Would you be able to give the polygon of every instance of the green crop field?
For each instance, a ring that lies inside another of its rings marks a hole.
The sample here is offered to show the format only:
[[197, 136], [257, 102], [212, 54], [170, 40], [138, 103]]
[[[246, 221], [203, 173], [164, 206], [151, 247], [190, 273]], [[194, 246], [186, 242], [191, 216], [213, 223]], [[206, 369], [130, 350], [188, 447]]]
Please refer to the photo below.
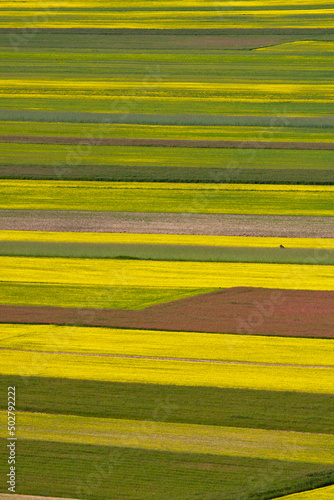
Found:
[[[87, 380], [58, 378], [9, 376], [1, 375], [0, 380], [6, 387], [12, 383], [17, 387], [21, 395], [17, 408], [21, 412], [76, 415], [92, 417], [152, 421], [228, 426], [319, 433], [333, 433], [333, 417], [332, 396], [327, 394], [298, 393], [294, 392], [236, 389], [196, 386], [187, 386], [121, 383]], [[5, 409], [5, 402], [1, 401], [0, 409]], [[115, 400], [118, 404], [109, 404]]]
[[72, 258], [107, 259], [128, 259], [174, 261], [221, 262], [236, 262], [290, 264], [303, 264], [316, 263], [324, 265], [334, 265], [334, 252], [326, 249], [298, 248], [284, 248], [284, 252], [277, 244], [277, 248], [212, 247], [208, 246], [173, 245], [135, 244], [127, 243], [123, 244], [111, 243], [82, 243], [60, 242], [32, 242], [2, 241], [0, 248], [0, 255], [5, 256], [57, 257]]
[[78, 137], [84, 140], [92, 141], [104, 138], [128, 138], [157, 139], [212, 140], [260, 141], [333, 142], [333, 132], [331, 128], [308, 127], [261, 127], [255, 126], [251, 127], [241, 126], [215, 126], [159, 125], [117, 124], [107, 123], [103, 124], [71, 123], [60, 123], [50, 122], [46, 128], [44, 122], [30, 122], [28, 131], [26, 121], [0, 121], [0, 136], [21, 136], [58, 137]]
[[89, 308], [95, 308], [130, 309], [134, 310], [141, 309], [157, 304], [212, 291], [215, 289], [205, 288], [190, 289], [188, 288], [160, 288], [156, 287], [152, 288], [138, 287], [114, 286], [87, 286], [59, 285], [41, 283], [37, 284], [12, 283], [2, 281], [0, 284], [0, 300], [1, 304], [16, 305], [46, 306]]
[[[64, 495], [68, 498], [77, 498], [90, 499], [97, 495], [101, 500], [133, 498], [133, 491], [135, 487], [137, 497], [147, 500], [172, 498], [193, 499], [209, 497], [218, 498], [223, 494], [227, 497], [245, 495], [251, 500], [264, 500], [305, 488], [315, 488], [328, 484], [333, 478], [331, 468], [325, 464], [314, 464], [240, 457], [215, 456], [204, 454], [176, 453], [105, 446], [73, 444], [21, 439], [21, 454], [22, 480], [25, 484], [25, 493], [32, 495], [55, 496]], [[5, 446], [5, 440], [1, 440], [1, 445]]]

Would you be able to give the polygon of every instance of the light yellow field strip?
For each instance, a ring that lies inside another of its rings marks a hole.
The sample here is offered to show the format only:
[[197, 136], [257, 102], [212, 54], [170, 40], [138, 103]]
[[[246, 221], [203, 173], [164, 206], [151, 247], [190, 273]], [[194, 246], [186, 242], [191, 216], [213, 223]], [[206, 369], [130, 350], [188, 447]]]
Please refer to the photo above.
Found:
[[333, 369], [323, 368], [249, 365], [245, 364], [232, 364], [138, 359], [72, 355], [6, 350], [0, 350], [0, 373], [4, 375], [59, 377], [73, 379], [109, 381], [127, 383], [146, 383], [166, 385], [191, 386], [252, 389], [257, 390], [294, 391], [298, 392], [332, 394], [333, 390]]
[[[87, 417], [68, 415], [57, 415], [25, 413], [17, 412], [17, 418], [18, 424], [16, 434], [18, 439], [27, 439], [73, 443], [127, 447], [174, 452], [236, 456], [315, 463], [334, 464], [334, 436], [325, 434], [228, 427], [219, 426], [116, 419]], [[8, 433], [6, 427], [7, 412], [1, 411], [0, 416], [2, 423], [0, 437], [7, 437]]]
[[295, 238], [261, 237], [225, 236], [205, 235], [181, 235], [159, 234], [123, 233], [106, 233], [84, 232], [58, 232], [36, 231], [18, 231], [0, 230], [0, 241], [31, 241], [46, 242], [101, 243], [163, 244], [180, 245], [196, 245], [239, 247], [258, 247], [277, 248], [282, 244], [287, 248], [311, 248], [334, 249], [334, 238]]
[[302, 492], [282, 497], [277, 498], [276, 500], [333, 500], [334, 496], [334, 485]]
[[334, 340], [328, 339], [293, 338], [237, 335], [200, 333], [156, 331], [67, 326], [2, 324], [0, 328], [0, 347], [7, 349], [29, 350], [88, 354], [93, 353], [107, 355], [157, 357], [168, 358], [233, 361], [290, 365], [334, 366]]
[[105, 259], [44, 258], [22, 257], [11, 257], [1, 256], [0, 263], [1, 281], [33, 283], [54, 283], [108, 286], [139, 286], [175, 288], [225, 288], [241, 286], [289, 289], [334, 290], [334, 266], [281, 264], [230, 263], [204, 262], [184, 262], [117, 260]]
[[282, 497], [277, 498], [276, 500], [332, 500], [334, 497], [334, 486], [333, 485], [325, 487], [302, 492]]

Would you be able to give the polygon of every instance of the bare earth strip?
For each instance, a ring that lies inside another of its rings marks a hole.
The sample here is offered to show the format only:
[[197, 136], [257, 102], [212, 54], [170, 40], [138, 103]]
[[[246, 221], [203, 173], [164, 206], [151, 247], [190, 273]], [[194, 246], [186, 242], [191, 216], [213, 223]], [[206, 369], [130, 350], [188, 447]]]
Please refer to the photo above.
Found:
[[8, 306], [0, 304], [0, 323], [50, 324], [66, 324], [156, 330], [209, 332], [214, 333], [229, 333], [301, 337], [334, 338], [334, 311], [333, 306], [334, 292], [295, 290], [274, 290], [259, 288], [237, 287], [156, 305], [138, 311], [114, 309], [86, 309], [51, 307]]
[[[196, 148], [227, 148], [250, 149], [287, 149], [310, 150], [334, 150], [334, 143], [312, 142], [259, 141], [207, 140], [189, 140], [155, 139], [101, 138], [96, 139], [89, 139], [89, 145], [129, 146], [171, 147]], [[0, 143], [20, 143], [43, 144], [81, 144], [86, 141], [79, 137], [59, 137], [37, 136], [6, 136], [2, 135], [0, 138]]]
[[121, 233], [213, 235], [273, 237], [333, 238], [333, 222], [331, 217], [286, 216], [217, 214], [150, 213], [132, 212], [75, 211], [45, 210], [5, 210], [0, 210], [0, 230], [80, 232]]

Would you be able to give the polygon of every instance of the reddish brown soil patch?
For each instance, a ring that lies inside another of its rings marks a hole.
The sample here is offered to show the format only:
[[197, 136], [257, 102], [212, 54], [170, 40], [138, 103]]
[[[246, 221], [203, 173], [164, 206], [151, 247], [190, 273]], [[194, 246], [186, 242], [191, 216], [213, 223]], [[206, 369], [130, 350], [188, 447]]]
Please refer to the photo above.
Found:
[[310, 150], [334, 150], [334, 143], [308, 142], [259, 141], [242, 141], [208, 140], [181, 140], [159, 139], [135, 139], [117, 138], [85, 139], [78, 137], [59, 137], [37, 136], [0, 136], [0, 142], [11, 143], [55, 144], [101, 145], [120, 146], [166, 147], [201, 148], [222, 148], [255, 149], [287, 149]]
[[157, 305], [138, 311], [107, 309], [84, 309], [49, 307], [0, 306], [0, 322], [7, 323], [68, 324], [128, 328], [225, 333], [268, 335], [300, 337], [334, 338], [334, 292], [294, 290], [276, 290], [260, 288], [237, 287]]

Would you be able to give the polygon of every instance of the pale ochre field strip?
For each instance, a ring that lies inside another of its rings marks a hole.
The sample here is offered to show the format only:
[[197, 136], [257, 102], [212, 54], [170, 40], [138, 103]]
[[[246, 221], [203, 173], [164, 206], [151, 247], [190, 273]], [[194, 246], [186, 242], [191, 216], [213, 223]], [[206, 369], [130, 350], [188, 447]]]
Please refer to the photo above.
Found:
[[0, 333], [0, 348], [7, 349], [30, 351], [45, 351], [53, 353], [94, 354], [122, 356], [172, 358], [183, 360], [223, 361], [245, 363], [258, 363], [300, 366], [334, 367], [334, 339], [292, 338], [226, 334], [222, 335], [192, 332], [177, 332], [123, 329], [47, 325], [1, 324]]
[[32, 231], [20, 231], [0, 230], [0, 241], [26, 241], [49, 242], [98, 243], [118, 243], [151, 244], [192, 245], [223, 246], [228, 247], [254, 247], [277, 248], [282, 244], [287, 248], [307, 248], [334, 249], [334, 239], [326, 238], [297, 238], [230, 236], [196, 235], [147, 234], [135, 233], [118, 233], [66, 232]]
[[[68, 415], [55, 415], [35, 413], [16, 412], [18, 423], [16, 434], [17, 440], [24, 439], [110, 446], [125, 447], [175, 452], [208, 454], [247, 457], [276, 460], [331, 464], [334, 460], [334, 436], [326, 434], [316, 434], [303, 432], [270, 430], [190, 424], [87, 417]], [[0, 437], [7, 437], [8, 433], [6, 428], [7, 412], [1, 410], [0, 417], [2, 423]]]
[[54, 258], [15, 257], [1, 256], [0, 263], [1, 281], [21, 283], [57, 283], [79, 285], [119, 286], [138, 287], [145, 285], [145, 287], [176, 288], [224, 288], [244, 286], [287, 289], [314, 290], [334, 291], [334, 266], [286, 264], [275, 264], [241, 263], [144, 261], [100, 259]]
[[322, 488], [319, 488], [312, 490], [302, 492], [286, 496], [277, 498], [276, 500], [332, 500], [334, 497], [334, 485], [333, 485]]
[[186, 361], [175, 361], [109, 357], [97, 356], [65, 355], [49, 353], [0, 350], [0, 358], [1, 374], [14, 376], [29, 377], [35, 376], [128, 383], [146, 383], [164, 385], [251, 389], [254, 390], [288, 391], [323, 394], [333, 394], [333, 376], [332, 369], [306, 367], [272, 366], [261, 366], [241, 364], [205, 363]]

